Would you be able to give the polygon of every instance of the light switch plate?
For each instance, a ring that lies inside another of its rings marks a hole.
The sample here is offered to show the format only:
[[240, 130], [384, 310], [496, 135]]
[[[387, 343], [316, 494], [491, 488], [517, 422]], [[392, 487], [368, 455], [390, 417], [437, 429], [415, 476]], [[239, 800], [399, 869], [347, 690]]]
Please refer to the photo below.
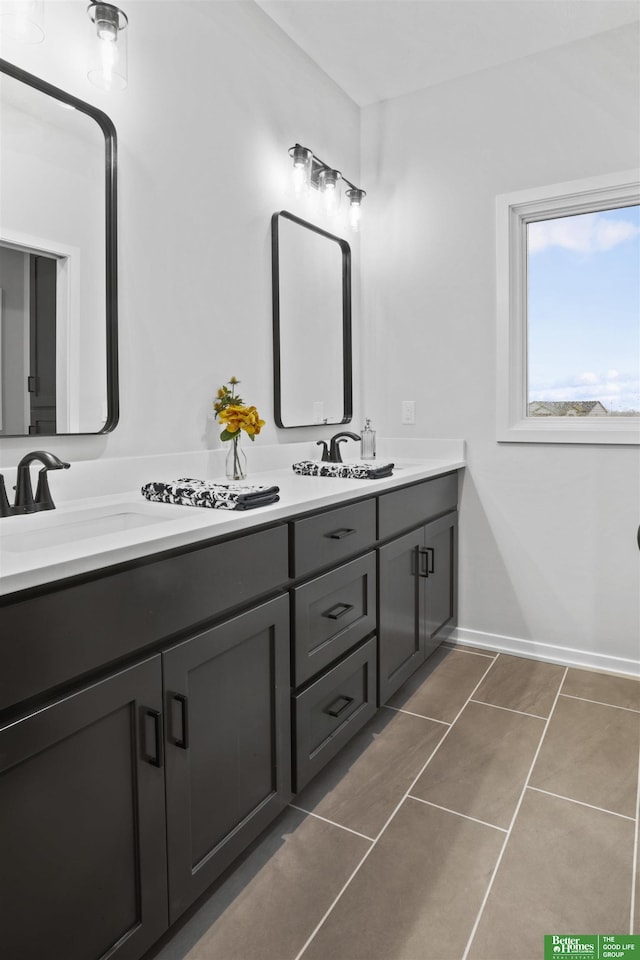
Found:
[[415, 425], [415, 401], [411, 400], [403, 400], [401, 403], [401, 421], [403, 425]]

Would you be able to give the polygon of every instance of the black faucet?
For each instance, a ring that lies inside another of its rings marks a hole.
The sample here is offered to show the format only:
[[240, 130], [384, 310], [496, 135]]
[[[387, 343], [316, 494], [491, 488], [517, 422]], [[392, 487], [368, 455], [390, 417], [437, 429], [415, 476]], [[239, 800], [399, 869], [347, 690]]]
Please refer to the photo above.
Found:
[[[15, 502], [12, 507], [8, 500], [5, 486], [4, 477], [0, 474], [0, 517], [27, 514], [56, 508], [48, 486], [47, 470], [68, 469], [70, 464], [61, 460], [54, 455], [45, 451], [34, 451], [24, 456], [18, 465]], [[30, 466], [33, 461], [38, 461], [44, 465], [39, 472], [37, 490], [34, 498], [31, 482]]]
[[325, 441], [317, 441], [318, 445], [322, 444], [323, 450], [321, 461], [325, 462], [336, 463], [343, 463], [339, 445], [349, 439], [357, 441], [361, 439], [359, 435], [348, 431], [336, 433], [329, 442], [329, 449]]

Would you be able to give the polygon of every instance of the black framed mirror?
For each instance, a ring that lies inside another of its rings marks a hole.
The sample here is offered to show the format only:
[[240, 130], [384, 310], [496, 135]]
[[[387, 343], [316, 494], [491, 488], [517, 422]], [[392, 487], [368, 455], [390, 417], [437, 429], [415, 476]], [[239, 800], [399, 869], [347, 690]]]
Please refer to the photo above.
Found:
[[0, 207], [3, 216], [0, 225], [0, 438], [27, 435], [104, 434], [114, 429], [119, 418], [117, 336], [117, 273], [116, 130], [110, 118], [100, 110], [0, 58]]
[[272, 215], [273, 333], [274, 361], [274, 415], [276, 424], [282, 428], [348, 423], [352, 417], [351, 255], [348, 242], [284, 210]]

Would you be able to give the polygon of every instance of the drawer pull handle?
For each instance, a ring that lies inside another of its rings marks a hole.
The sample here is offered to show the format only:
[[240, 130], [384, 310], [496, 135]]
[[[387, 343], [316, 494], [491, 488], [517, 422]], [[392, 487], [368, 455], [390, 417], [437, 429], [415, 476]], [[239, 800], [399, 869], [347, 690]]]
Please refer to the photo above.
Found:
[[350, 528], [343, 528], [330, 533], [326, 536], [331, 539], [340, 540], [345, 538], [356, 533], [356, 529]]
[[175, 714], [172, 709], [171, 715], [172, 723], [171, 722], [172, 732], [171, 741], [176, 746], [184, 750], [188, 749], [189, 741], [188, 713], [187, 704], [187, 697], [180, 694], [171, 694], [171, 699], [180, 707], [180, 729], [181, 735], [178, 737], [174, 731], [174, 720]]
[[[327, 707], [325, 712], [330, 716], [337, 718], [347, 709], [354, 700], [354, 698], [341, 695], [328, 707]], [[336, 705], [344, 700], [344, 703], [336, 709]]]
[[325, 612], [322, 616], [334, 620], [338, 620], [354, 608], [354, 605], [341, 602], [337, 604], [329, 610]]
[[[163, 756], [161, 730], [161, 715], [159, 711], [146, 707], [141, 707], [141, 716], [143, 755], [143, 759], [153, 766], [161, 768], [163, 763]], [[153, 737], [154, 741], [152, 754], [147, 750], [148, 735], [148, 720], [153, 721], [154, 731]]]

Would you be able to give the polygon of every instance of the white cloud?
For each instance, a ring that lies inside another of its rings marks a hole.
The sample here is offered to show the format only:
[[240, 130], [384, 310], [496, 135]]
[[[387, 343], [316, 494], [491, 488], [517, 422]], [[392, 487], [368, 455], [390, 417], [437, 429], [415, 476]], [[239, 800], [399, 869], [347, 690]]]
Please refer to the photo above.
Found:
[[583, 373], [558, 380], [530, 382], [529, 400], [571, 401], [576, 400], [588, 401], [597, 399], [609, 410], [621, 410], [640, 409], [640, 382], [637, 377], [629, 374], [621, 374], [617, 371], [611, 370], [605, 374]]
[[640, 228], [630, 221], [609, 218], [604, 214], [587, 214], [578, 216], [572, 216], [531, 223], [528, 228], [528, 248], [530, 253], [537, 253], [554, 246], [579, 253], [590, 253], [606, 251], [622, 243], [635, 238], [640, 234]]

